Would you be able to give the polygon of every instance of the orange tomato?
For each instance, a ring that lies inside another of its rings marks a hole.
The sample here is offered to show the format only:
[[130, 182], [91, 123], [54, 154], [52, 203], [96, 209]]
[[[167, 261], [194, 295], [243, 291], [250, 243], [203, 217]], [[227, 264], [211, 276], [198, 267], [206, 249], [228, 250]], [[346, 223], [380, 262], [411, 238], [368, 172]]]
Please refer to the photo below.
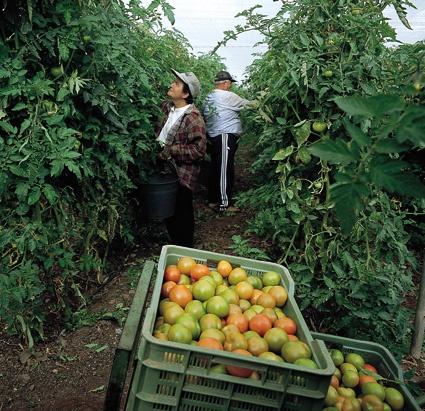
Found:
[[270, 320], [267, 316], [260, 314], [256, 314], [249, 322], [249, 329], [253, 331], [256, 331], [260, 336], [264, 336], [265, 333], [271, 328], [272, 328], [272, 324]]
[[256, 289], [254, 289], [250, 299], [249, 300], [251, 304], [251, 305], [255, 305], [257, 302], [257, 298], [258, 300], [259, 296], [263, 294], [263, 291]]
[[295, 322], [295, 321], [288, 317], [284, 317], [277, 319], [274, 324], [274, 327], [278, 327], [284, 329], [288, 335], [295, 335], [297, 330], [297, 326]]
[[162, 286], [161, 291], [161, 295], [164, 297], [168, 297], [171, 290], [173, 288], [177, 285], [174, 281], [166, 281]]
[[226, 260], [222, 260], [218, 263], [217, 268], [217, 272], [221, 274], [222, 277], [228, 277], [233, 268], [231, 264], [227, 261]]
[[249, 300], [252, 296], [254, 289], [254, 287], [247, 281], [242, 281], [237, 284], [235, 289], [237, 293], [241, 299]]
[[204, 264], [196, 264], [192, 266], [190, 270], [190, 274], [192, 281], [196, 281], [200, 279], [201, 277], [206, 276], [210, 274], [210, 271], [208, 267]]
[[288, 296], [287, 292], [285, 288], [281, 286], [272, 286], [272, 288], [267, 292], [272, 296], [273, 296], [276, 302], [276, 307], [280, 307], [284, 306], [287, 300]]
[[223, 350], [223, 347], [221, 343], [216, 339], [208, 337], [207, 337], [199, 340], [197, 344], [198, 346], [208, 348], [210, 349]]
[[362, 368], [364, 369], [372, 372], [378, 374], [378, 373], [377, 369], [372, 365], [367, 363], [365, 364], [364, 364]]
[[193, 299], [192, 294], [188, 288], [184, 285], [177, 285], [173, 287], [169, 293], [169, 300], [176, 303], [183, 308]]
[[265, 308], [274, 308], [276, 305], [276, 301], [274, 297], [270, 294], [266, 293], [262, 293], [258, 298], [256, 302], [256, 304], [263, 306]]
[[227, 318], [227, 325], [231, 325], [232, 324], [236, 326], [242, 334], [243, 333], [247, 331], [248, 331], [248, 319], [241, 313], [237, 314], [230, 314]]
[[293, 341], [291, 342], [298, 341], [299, 341], [299, 339], [296, 335], [288, 334], [288, 341]]
[[331, 379], [331, 381], [330, 385], [335, 388], [335, 389], [339, 387], [340, 383], [339, 384], [339, 380], [334, 374]]
[[164, 282], [171, 281], [178, 283], [180, 280], [181, 275], [180, 271], [176, 265], [168, 265], [166, 269], [164, 275]]
[[375, 378], [371, 376], [367, 375], [360, 375], [359, 378], [359, 385], [360, 387], [365, 384], [371, 382], [377, 382]]

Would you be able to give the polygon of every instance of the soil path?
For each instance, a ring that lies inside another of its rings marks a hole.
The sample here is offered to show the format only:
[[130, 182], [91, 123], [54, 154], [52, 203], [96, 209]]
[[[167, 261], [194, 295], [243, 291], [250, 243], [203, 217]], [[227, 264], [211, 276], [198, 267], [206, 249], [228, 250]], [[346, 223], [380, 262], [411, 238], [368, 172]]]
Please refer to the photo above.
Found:
[[[104, 398], [115, 348], [118, 344], [122, 328], [116, 321], [100, 320], [90, 326], [86, 326], [71, 332], [65, 332], [50, 341], [37, 345], [35, 357], [26, 358], [18, 339], [10, 337], [0, 330], [0, 410], [79, 411], [102, 410]], [[88, 309], [89, 313], [80, 321], [90, 320], [90, 313], [106, 311], [120, 313], [119, 307], [130, 307], [134, 293], [133, 286], [137, 279], [134, 273], [140, 273], [144, 261], [149, 258], [157, 260], [162, 245], [167, 242], [164, 227], [154, 227], [152, 238], [145, 239], [144, 244], [137, 247], [126, 256], [119, 256], [121, 260], [120, 273], [105, 287], [95, 295]], [[206, 206], [206, 190], [202, 185], [196, 195], [196, 225], [195, 248], [231, 254], [232, 235], [243, 235], [250, 215], [245, 211], [232, 215], [220, 215]], [[236, 161], [236, 191], [240, 191], [249, 186], [248, 169], [252, 158], [249, 146], [245, 144], [238, 149]]]

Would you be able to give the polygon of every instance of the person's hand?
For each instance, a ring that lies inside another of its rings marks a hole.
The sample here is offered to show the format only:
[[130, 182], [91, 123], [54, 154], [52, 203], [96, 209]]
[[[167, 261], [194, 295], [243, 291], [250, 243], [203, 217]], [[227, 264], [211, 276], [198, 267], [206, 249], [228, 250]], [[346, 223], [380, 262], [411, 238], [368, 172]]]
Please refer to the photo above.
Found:
[[159, 159], [164, 160], [169, 160], [171, 159], [171, 155], [169, 149], [169, 148], [165, 147], [158, 155]]
[[257, 109], [259, 107], [260, 103], [257, 99], [255, 99], [250, 101], [246, 104], [245, 108], [246, 107], [248, 109]]

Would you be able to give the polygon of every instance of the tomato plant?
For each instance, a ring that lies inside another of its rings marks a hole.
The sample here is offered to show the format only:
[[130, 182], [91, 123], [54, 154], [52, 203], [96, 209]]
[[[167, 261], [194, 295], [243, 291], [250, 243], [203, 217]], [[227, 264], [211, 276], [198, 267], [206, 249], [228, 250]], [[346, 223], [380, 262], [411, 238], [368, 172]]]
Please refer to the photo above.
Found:
[[[396, 40], [396, 34], [381, 13], [388, 2], [300, 0], [296, 2], [285, 2], [276, 18], [268, 19], [249, 10], [244, 14], [247, 20], [246, 30], [256, 26], [266, 37], [268, 51], [251, 65], [245, 88], [258, 99], [258, 110], [244, 115], [256, 142], [255, 159], [252, 170], [257, 180], [257, 186], [239, 197], [239, 205], [256, 210], [249, 229], [272, 242], [280, 262], [289, 266], [297, 284], [297, 297], [306, 313], [315, 318], [319, 327], [350, 336], [390, 342], [392, 348], [408, 345], [410, 311], [403, 307], [405, 293], [412, 288], [412, 274], [418, 262], [410, 247], [409, 234], [415, 215], [423, 214], [423, 199], [413, 204], [403, 195], [414, 194], [419, 198], [423, 191], [420, 169], [411, 159], [420, 153], [423, 146], [423, 123], [418, 120], [423, 114], [423, 91], [417, 93], [414, 85], [423, 71], [423, 44], [394, 48], [387, 47], [385, 43]], [[374, 101], [382, 112], [365, 115], [354, 110], [354, 104]], [[406, 1], [394, 1], [394, 5], [403, 23], [408, 25], [405, 14]], [[386, 111], [392, 99], [381, 94], [395, 95], [398, 106]], [[341, 106], [352, 98], [353, 107]], [[233, 35], [243, 31], [243, 27], [236, 30]], [[400, 177], [404, 183], [395, 183]]]
[[0, 319], [6, 323], [8, 332], [20, 332], [32, 346], [34, 336], [43, 336], [43, 324], [61, 324], [71, 318], [73, 310], [86, 302], [85, 292], [89, 287], [104, 282], [108, 253], [115, 238], [128, 245], [143, 228], [134, 224], [137, 208], [137, 187], [154, 166], [157, 148], [154, 136], [154, 127], [160, 111], [159, 106], [173, 77], [170, 68], [196, 71], [203, 85], [204, 94], [211, 85], [211, 78], [223, 66], [217, 58], [206, 56], [198, 58], [189, 53], [187, 41], [177, 32], [164, 29], [161, 23], [160, 9], [173, 21], [172, 8], [164, 1], [154, 1], [145, 8], [135, 1], [93, 0], [22, 0], [13, 2], [4, 2], [0, 16], [0, 176]]

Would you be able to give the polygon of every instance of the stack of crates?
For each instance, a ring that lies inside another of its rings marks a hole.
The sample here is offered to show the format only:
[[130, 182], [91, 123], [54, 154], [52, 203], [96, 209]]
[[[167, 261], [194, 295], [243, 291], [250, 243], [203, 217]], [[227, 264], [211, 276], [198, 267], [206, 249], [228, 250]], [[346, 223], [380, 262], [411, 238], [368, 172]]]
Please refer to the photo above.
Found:
[[332, 335], [316, 333], [311, 333], [314, 337], [326, 343], [328, 349], [336, 348], [340, 350], [345, 354], [352, 352], [356, 353], [362, 356], [366, 362], [374, 365], [377, 369], [379, 375], [385, 379], [385, 386], [395, 388], [401, 392], [405, 400], [404, 411], [419, 411], [423, 410], [408, 389], [405, 383], [402, 370], [390, 352], [386, 348], [379, 344], [367, 341], [358, 340]]
[[[227, 255], [174, 246], [164, 246], [160, 256], [157, 276], [150, 306], [146, 313], [136, 360], [136, 367], [128, 396], [126, 409], [130, 411], [147, 411], [151, 410], [172, 411], [176, 410], [195, 411], [271, 411], [275, 410], [290, 411], [322, 411], [324, 401], [335, 367], [323, 342], [313, 338], [294, 298], [294, 283], [287, 269], [280, 265]], [[288, 292], [288, 298], [284, 310], [297, 324], [297, 333], [300, 339], [308, 344], [314, 360], [320, 369], [311, 369], [288, 363], [266, 360], [255, 357], [241, 357], [229, 352], [160, 340], [152, 336], [160, 299], [164, 273], [166, 266], [177, 263], [178, 259], [183, 256], [191, 257], [198, 263], [206, 264], [211, 268], [215, 268], [220, 260], [227, 260], [235, 267], [242, 267], [251, 275], [261, 276], [268, 271], [275, 271], [281, 275], [283, 285]], [[258, 380], [210, 372], [210, 368], [216, 364], [231, 365], [251, 369], [259, 374]]]

